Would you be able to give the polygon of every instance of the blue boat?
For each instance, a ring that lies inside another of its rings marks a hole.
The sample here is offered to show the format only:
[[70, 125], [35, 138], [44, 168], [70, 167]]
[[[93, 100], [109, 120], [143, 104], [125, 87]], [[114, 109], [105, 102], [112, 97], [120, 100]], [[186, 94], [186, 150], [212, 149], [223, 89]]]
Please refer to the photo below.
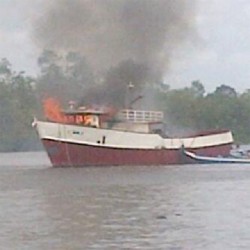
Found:
[[222, 163], [227, 164], [231, 163], [244, 164], [250, 164], [250, 158], [244, 158], [230, 157], [232, 156], [226, 157], [214, 157], [204, 156], [198, 155], [194, 153], [189, 151], [183, 150], [184, 155], [188, 158], [192, 160], [192, 162], [199, 163], [209, 164], [210, 163]]

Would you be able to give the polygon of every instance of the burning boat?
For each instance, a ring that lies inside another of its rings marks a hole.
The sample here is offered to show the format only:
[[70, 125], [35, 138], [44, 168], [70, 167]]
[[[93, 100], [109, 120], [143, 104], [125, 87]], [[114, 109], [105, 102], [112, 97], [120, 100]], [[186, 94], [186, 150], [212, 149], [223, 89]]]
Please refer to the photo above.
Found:
[[[163, 113], [159, 111], [152, 111], [128, 109], [120, 110], [116, 112], [110, 109], [90, 108], [82, 107], [74, 109], [73, 105], [67, 110], [62, 111], [57, 103], [52, 100], [47, 100], [48, 105], [45, 108], [47, 120], [35, 120], [33, 125], [36, 129], [53, 166], [88, 166], [133, 165], [155, 165], [178, 164], [187, 163], [183, 153], [183, 149], [194, 153], [212, 157], [229, 155], [233, 144], [233, 140], [232, 133], [227, 130], [219, 130], [182, 137], [170, 137], [164, 134], [163, 125]], [[53, 106], [53, 111], [50, 107]]]

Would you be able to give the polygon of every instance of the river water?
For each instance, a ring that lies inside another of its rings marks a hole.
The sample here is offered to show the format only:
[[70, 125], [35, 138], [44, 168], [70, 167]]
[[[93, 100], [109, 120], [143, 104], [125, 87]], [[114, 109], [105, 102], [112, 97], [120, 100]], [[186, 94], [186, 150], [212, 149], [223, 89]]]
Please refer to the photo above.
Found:
[[44, 152], [35, 153], [18, 153], [0, 154], [0, 249], [23, 250], [42, 250], [46, 249], [61, 250], [75, 250], [79, 249], [94, 250], [140, 249], [161, 250], [182, 250], [207, 249], [211, 250], [250, 249], [250, 165], [204, 165], [133, 167], [126, 167], [52, 168]]

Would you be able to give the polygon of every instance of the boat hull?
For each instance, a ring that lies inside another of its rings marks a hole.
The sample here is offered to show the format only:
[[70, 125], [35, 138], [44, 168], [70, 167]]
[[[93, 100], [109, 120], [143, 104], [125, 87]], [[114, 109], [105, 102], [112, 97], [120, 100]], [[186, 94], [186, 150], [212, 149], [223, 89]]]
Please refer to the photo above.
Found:
[[228, 156], [230, 152], [233, 142], [231, 131], [216, 131], [212, 133], [200, 134], [191, 137], [181, 138], [175, 138], [163, 137], [156, 133], [142, 133], [120, 130], [97, 128], [59, 123], [36, 121], [34, 125], [49, 157], [53, 166], [60, 166], [64, 167], [77, 166], [104, 166], [127, 165], [166, 165], [192, 163], [192, 159], [187, 158], [184, 153], [184, 149], [198, 154], [212, 157], [223, 156]]
[[[66, 142], [48, 139], [42, 139], [43, 144], [47, 152], [53, 166], [64, 167], [68, 167], [73, 166], [77, 167], [92, 166], [106, 166], [129, 165], [167, 165], [191, 163], [194, 162], [186, 158], [181, 148], [177, 149], [168, 149], [164, 148], [158, 149], [137, 149], [115, 148], [102, 146], [78, 144], [76, 143]], [[227, 144], [219, 145], [199, 148], [197, 149], [192, 149], [192, 152], [199, 154], [217, 157], [218, 155], [225, 156], [231, 151], [232, 143]], [[186, 150], [190, 150], [187, 147]]]
[[200, 154], [195, 154], [195, 153], [184, 150], [184, 153], [186, 157], [192, 160], [192, 162], [202, 164], [213, 164], [217, 163], [222, 164], [250, 164], [250, 159], [248, 158], [239, 158], [231, 156], [225, 157], [218, 156], [216, 157], [204, 156]]

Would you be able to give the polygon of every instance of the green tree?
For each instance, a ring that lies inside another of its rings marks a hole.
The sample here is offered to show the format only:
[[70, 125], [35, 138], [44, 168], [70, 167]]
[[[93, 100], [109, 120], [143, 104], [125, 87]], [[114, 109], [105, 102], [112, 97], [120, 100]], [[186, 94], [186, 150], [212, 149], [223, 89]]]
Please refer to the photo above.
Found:
[[216, 89], [214, 93], [215, 94], [226, 96], [231, 97], [236, 97], [237, 95], [237, 93], [235, 89], [227, 85], [221, 84], [223, 85], [221, 85], [218, 87]]
[[183, 135], [195, 131], [197, 128], [197, 120], [198, 110], [201, 106], [197, 104], [200, 100], [191, 88], [186, 88], [182, 89], [169, 90], [166, 94], [161, 94], [161, 105], [162, 105], [166, 120], [166, 127], [169, 133], [173, 133], [176, 135]]
[[35, 136], [35, 132], [31, 125], [33, 118], [33, 116], [36, 112], [37, 104], [33, 87], [32, 88], [33, 79], [27, 76], [22, 72], [17, 73], [12, 71], [11, 65], [7, 59], [2, 59], [0, 63], [0, 135], [0, 151], [23, 151], [41, 147], [38, 141]]
[[74, 52], [70, 52], [63, 56], [59, 56], [54, 52], [49, 50], [45, 50], [38, 59], [38, 63], [41, 72], [37, 80], [37, 91], [40, 101], [47, 97], [52, 97], [56, 98], [65, 105], [71, 100], [77, 101], [83, 96], [86, 89], [90, 87], [94, 82], [94, 75], [92, 72], [90, 67], [84, 57], [78, 53]]
[[205, 88], [202, 83], [198, 80], [196, 80], [192, 82], [191, 85], [191, 89], [194, 91], [195, 95], [200, 96], [200, 97], [204, 96], [205, 92]]

